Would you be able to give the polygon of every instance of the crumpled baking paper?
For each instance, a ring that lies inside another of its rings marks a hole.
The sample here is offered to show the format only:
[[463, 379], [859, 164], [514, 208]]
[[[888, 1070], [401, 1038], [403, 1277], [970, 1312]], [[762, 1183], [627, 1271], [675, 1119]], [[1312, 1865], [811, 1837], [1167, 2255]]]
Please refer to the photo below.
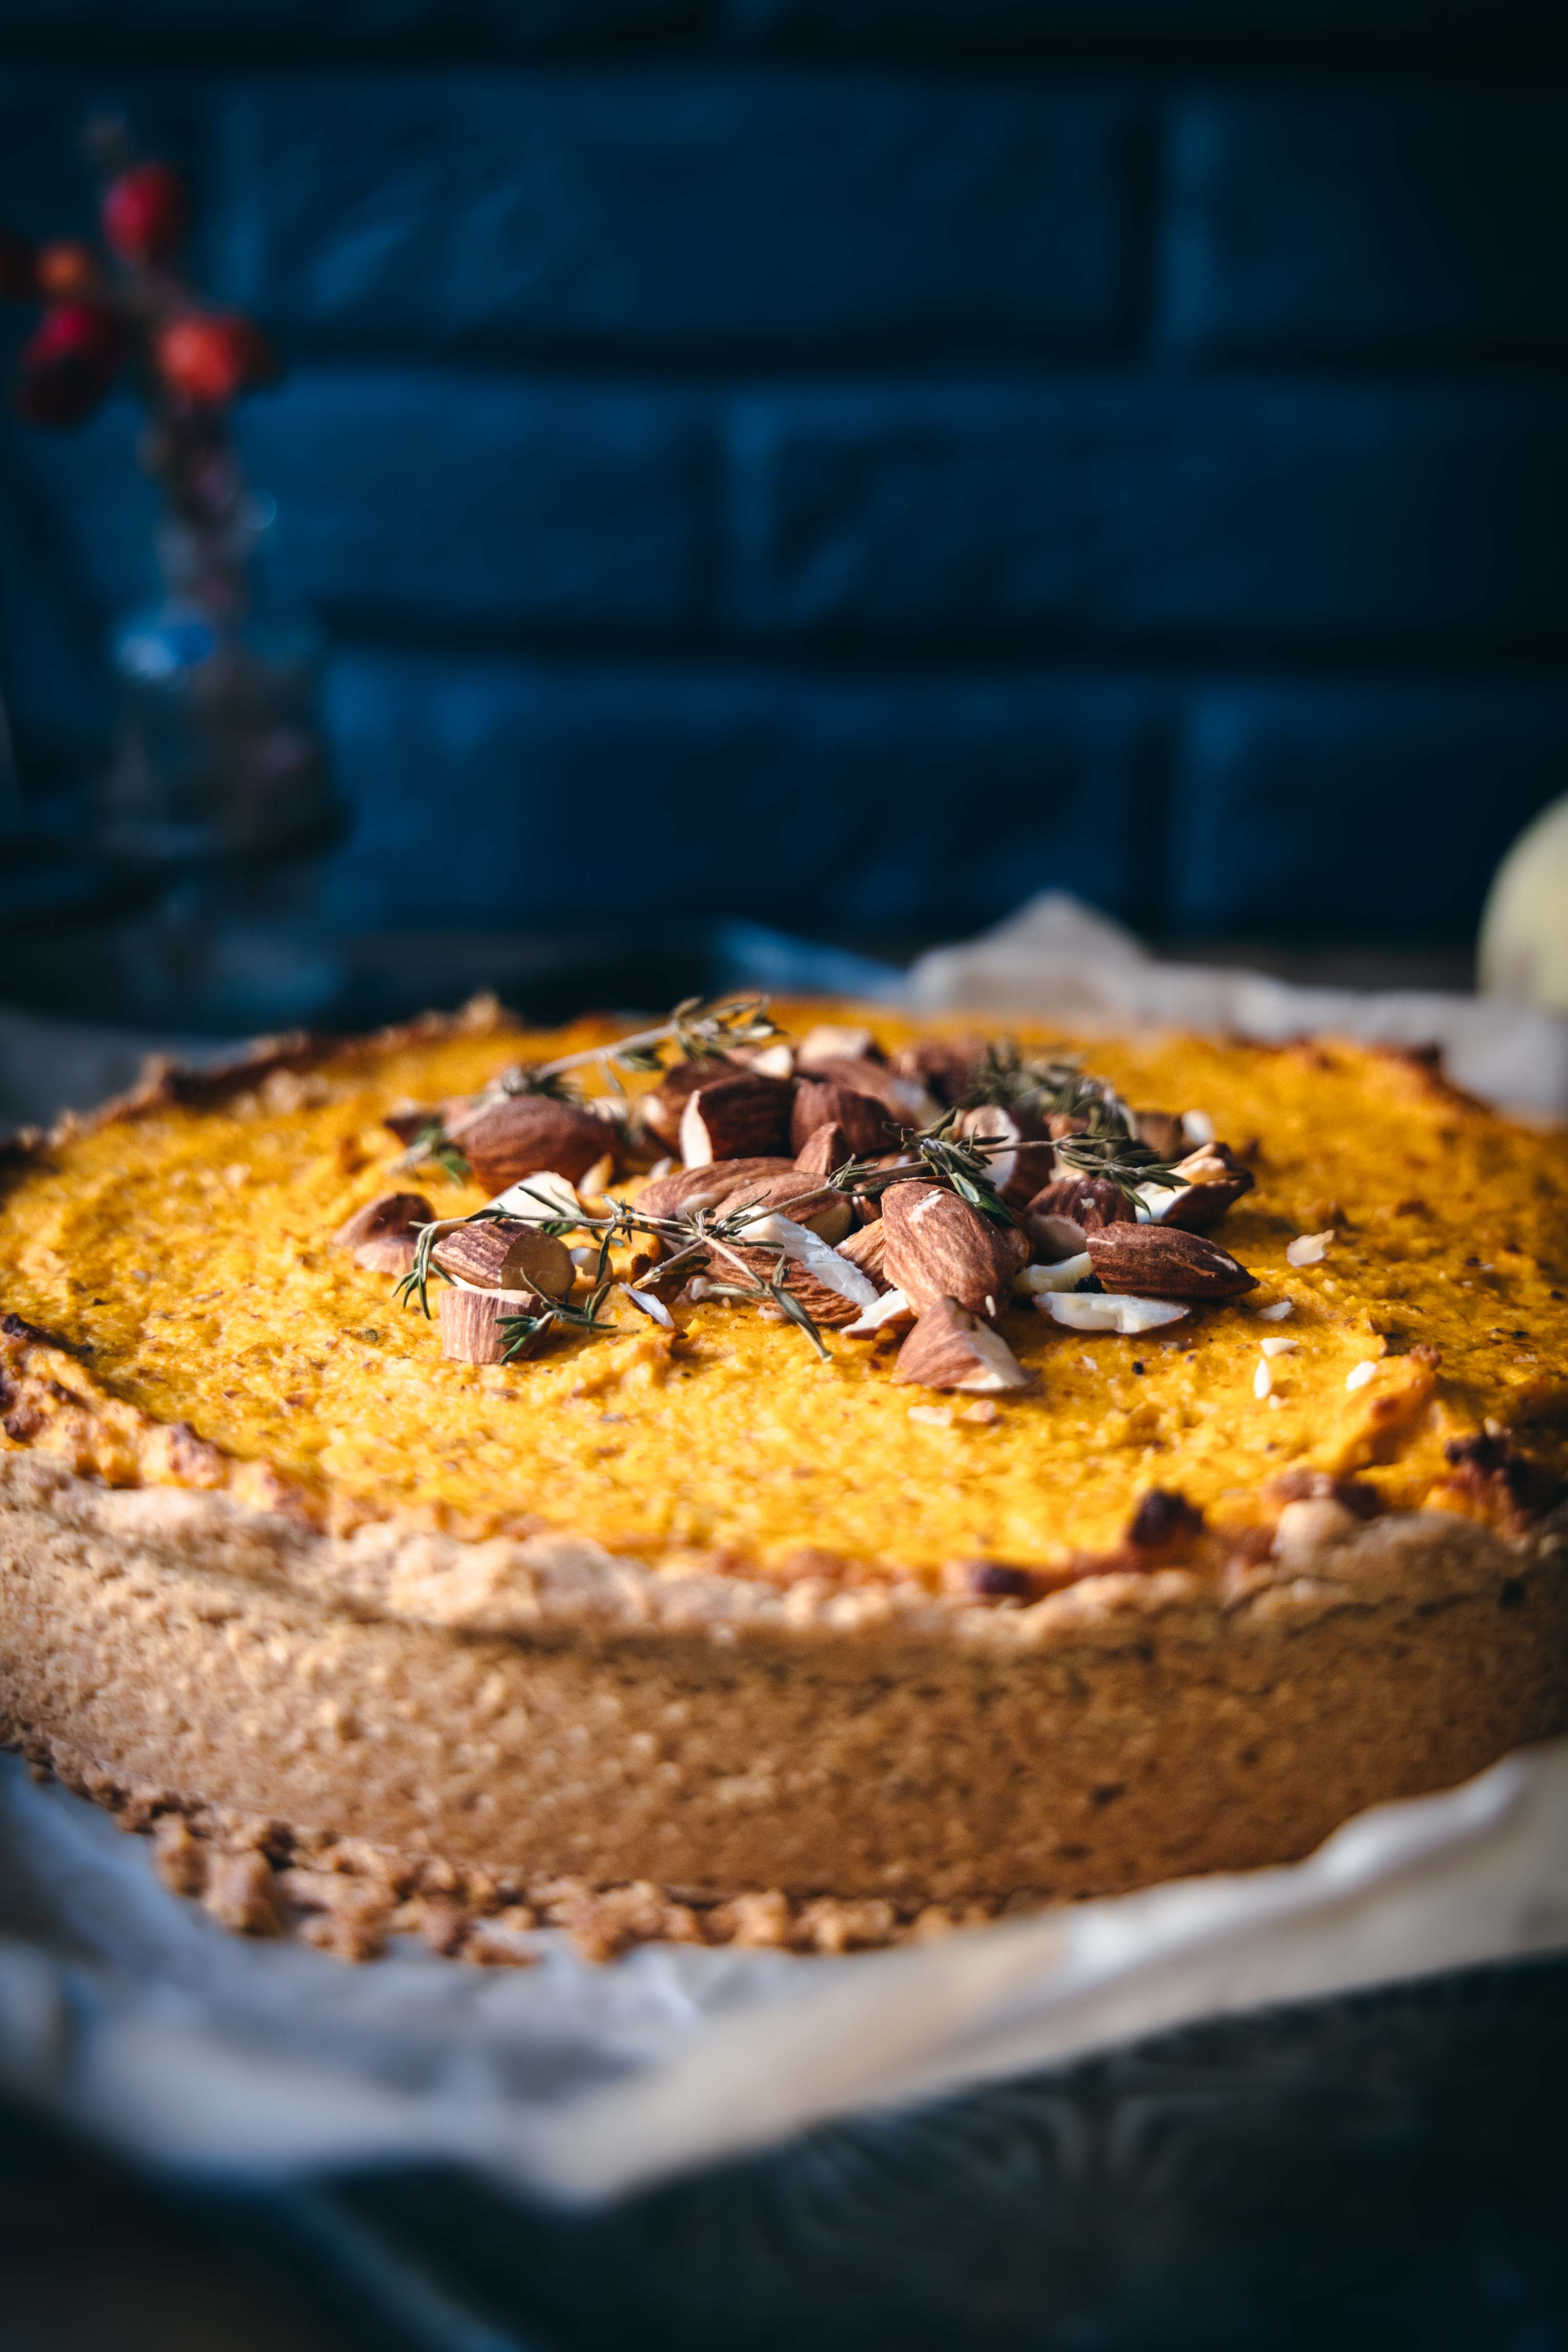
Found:
[[[1568, 1949], [1568, 1739], [1509, 1758], [1461, 1790], [1373, 1810], [1296, 1867], [1181, 1882], [894, 1950], [837, 1958], [656, 1946], [595, 1969], [551, 1935], [533, 1969], [469, 1969], [404, 1942], [378, 1964], [350, 1969], [303, 1945], [238, 1940], [161, 1886], [146, 1843], [58, 1787], [34, 1787], [16, 1759], [0, 1759], [0, 2086], [137, 2153], [174, 2165], [253, 2178], [403, 2158], [463, 2160], [511, 2185], [574, 2200], [602, 2200], [859, 2109], [897, 2105], [1066, 2060], [1183, 2023], [1489, 1961]], [[1163, 965], [1075, 901], [1039, 899], [987, 939], [925, 957], [910, 977], [921, 1007], [1044, 1013], [1087, 1024], [1147, 1020], [1279, 1037], [1315, 1028], [1443, 1049], [1450, 1075], [1479, 1094], [1542, 1115], [1568, 1108], [1568, 1024], [1521, 1008], [1457, 996], [1300, 990], [1259, 976]], [[0, 1014], [0, 1116], [40, 1118], [132, 1076], [124, 1041]]]
[[974, 940], [932, 950], [915, 962], [910, 976], [910, 997], [921, 1010], [1037, 1013], [1091, 1027], [1144, 1024], [1226, 1033], [1274, 1044], [1307, 1033], [1342, 1034], [1404, 1048], [1439, 1047], [1447, 1074], [1456, 1085], [1518, 1115], [1568, 1117], [1568, 1019], [1503, 997], [1415, 989], [1370, 992], [1299, 985], [1250, 971], [1158, 961], [1127, 930], [1063, 893], [1047, 893], [1030, 900], [1000, 925]]

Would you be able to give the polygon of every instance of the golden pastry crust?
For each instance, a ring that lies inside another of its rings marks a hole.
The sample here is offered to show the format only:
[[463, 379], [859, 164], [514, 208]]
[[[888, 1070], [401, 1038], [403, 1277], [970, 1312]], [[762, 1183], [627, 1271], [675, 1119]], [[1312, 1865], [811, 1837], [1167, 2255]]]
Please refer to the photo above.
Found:
[[[1194, 1042], [1103, 1049], [1125, 1086], [1164, 1070], [1208, 1087], [1215, 1117], [1270, 1109], [1255, 1205], [1232, 1212], [1223, 1237], [1264, 1279], [1255, 1301], [1194, 1313], [1180, 1339], [1086, 1342], [1023, 1311], [1016, 1343], [1037, 1384], [991, 1420], [917, 1419], [863, 1344], [828, 1333], [826, 1380], [792, 1331], [715, 1305], [511, 1369], [441, 1365], [433, 1333], [321, 1238], [384, 1187], [393, 1153], [374, 1123], [395, 1093], [471, 1090], [525, 1044], [485, 1009], [335, 1048], [289, 1039], [223, 1075], [160, 1074], [132, 1098], [21, 1148], [0, 1220], [7, 1271], [0, 1485], [0, 1718], [35, 1759], [163, 1829], [166, 1868], [242, 1927], [302, 1906], [331, 1949], [372, 1948], [389, 1923], [463, 1942], [487, 1908], [512, 1927], [561, 1916], [598, 1950], [650, 1932], [829, 1946], [881, 1940], [943, 1916], [1299, 1857], [1363, 1804], [1443, 1786], [1568, 1723], [1568, 1548], [1560, 1518], [1531, 1526], [1500, 1439], [1449, 1456], [1487, 1419], [1527, 1431], [1546, 1475], [1561, 1458], [1567, 1349], [1561, 1150], [1447, 1095], [1419, 1065], [1327, 1045], [1284, 1055]], [[1153, 1553], [1126, 1547], [1129, 1512], [1151, 1485], [1194, 1496], [1208, 1524]], [[1296, 1337], [1273, 1393], [1252, 1395], [1261, 1334]], [[198, 1213], [222, 1301], [200, 1298], [188, 1237]], [[1376, 1130], [1351, 1143], [1321, 1130], [1325, 1105], [1372, 1118]], [[1331, 1488], [1354, 1472], [1386, 1514], [1364, 1525]], [[1284, 1250], [1308, 1221], [1337, 1239], [1300, 1269]], [[793, 1462], [755, 1424], [769, 1415], [815, 1458]], [[687, 1464], [685, 1510], [669, 1507], [669, 1459]], [[311, 1907], [332, 1878], [373, 1890]]]

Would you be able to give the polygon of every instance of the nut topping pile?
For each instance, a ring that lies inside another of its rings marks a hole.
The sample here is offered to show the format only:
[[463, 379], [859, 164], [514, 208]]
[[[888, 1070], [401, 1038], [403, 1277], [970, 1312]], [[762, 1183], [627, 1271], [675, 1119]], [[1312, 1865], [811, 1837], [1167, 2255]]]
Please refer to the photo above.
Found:
[[[722, 1297], [791, 1321], [825, 1357], [824, 1328], [876, 1345], [896, 1339], [890, 1378], [926, 1389], [992, 1395], [1031, 1382], [997, 1327], [1007, 1309], [1023, 1303], [1076, 1333], [1145, 1331], [1255, 1289], [1255, 1276], [1209, 1234], [1254, 1179], [1202, 1115], [1133, 1109], [1074, 1060], [1029, 1060], [1011, 1040], [923, 1040], [884, 1058], [868, 1030], [825, 1024], [792, 1044], [753, 999], [681, 1006], [658, 1028], [538, 1067], [509, 1069], [474, 1098], [394, 1108], [386, 1121], [405, 1145], [399, 1170], [434, 1164], [491, 1192], [488, 1205], [459, 1218], [438, 1218], [421, 1192], [392, 1192], [363, 1207], [332, 1238], [362, 1265], [397, 1276], [399, 1301], [437, 1315], [445, 1357], [482, 1365], [513, 1362], [560, 1333], [609, 1331], [612, 1297], [668, 1328], [673, 1303]], [[655, 1075], [651, 1090], [628, 1095], [622, 1073]], [[595, 1067], [610, 1092], [584, 1096], [579, 1078]]]

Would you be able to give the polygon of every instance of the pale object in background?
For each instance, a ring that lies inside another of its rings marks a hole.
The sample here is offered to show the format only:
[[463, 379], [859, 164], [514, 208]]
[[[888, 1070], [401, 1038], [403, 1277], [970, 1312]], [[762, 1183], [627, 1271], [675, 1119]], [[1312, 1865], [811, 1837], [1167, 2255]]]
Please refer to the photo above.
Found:
[[1567, 793], [1542, 812], [1516, 841], [1496, 872], [1483, 913], [1478, 949], [1480, 982], [1485, 991], [1568, 1017], [1568, 797]]
[[1404, 1049], [1439, 1048], [1453, 1083], [1504, 1109], [1539, 1118], [1568, 1116], [1568, 1018], [1501, 997], [1426, 990], [1373, 992], [1297, 985], [1257, 972], [1158, 961], [1121, 927], [1062, 893], [1045, 893], [974, 940], [932, 950], [915, 962], [910, 976], [910, 999], [921, 1012], [968, 1011], [1045, 1016], [1094, 1030], [1133, 1025], [1236, 1034], [1272, 1044], [1309, 1034], [1342, 1034]]

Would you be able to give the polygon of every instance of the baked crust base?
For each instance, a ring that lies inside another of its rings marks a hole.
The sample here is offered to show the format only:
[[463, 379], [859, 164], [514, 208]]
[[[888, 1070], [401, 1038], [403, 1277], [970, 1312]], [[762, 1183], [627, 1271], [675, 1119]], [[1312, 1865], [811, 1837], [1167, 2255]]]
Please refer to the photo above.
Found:
[[[1299, 1859], [1365, 1806], [1458, 1783], [1514, 1747], [1568, 1729], [1568, 1513], [1515, 1543], [1448, 1513], [1404, 1514], [1305, 1538], [1219, 1579], [1182, 1570], [1089, 1578], [1030, 1606], [977, 1609], [899, 1590], [831, 1595], [644, 1570], [583, 1542], [550, 1537], [476, 1544], [382, 1526], [342, 1539], [222, 1495], [100, 1486], [41, 1457], [0, 1458], [0, 1727], [38, 1765], [158, 1832], [166, 1874], [238, 1927], [276, 1926], [281, 1903], [319, 1916], [316, 1939], [355, 1955], [397, 1924], [467, 1944], [475, 1915], [499, 1920], [500, 1937], [558, 1917], [600, 1953], [650, 1935], [847, 1947], [1016, 1907]], [[352, 1900], [311, 1880], [359, 1880]]]

